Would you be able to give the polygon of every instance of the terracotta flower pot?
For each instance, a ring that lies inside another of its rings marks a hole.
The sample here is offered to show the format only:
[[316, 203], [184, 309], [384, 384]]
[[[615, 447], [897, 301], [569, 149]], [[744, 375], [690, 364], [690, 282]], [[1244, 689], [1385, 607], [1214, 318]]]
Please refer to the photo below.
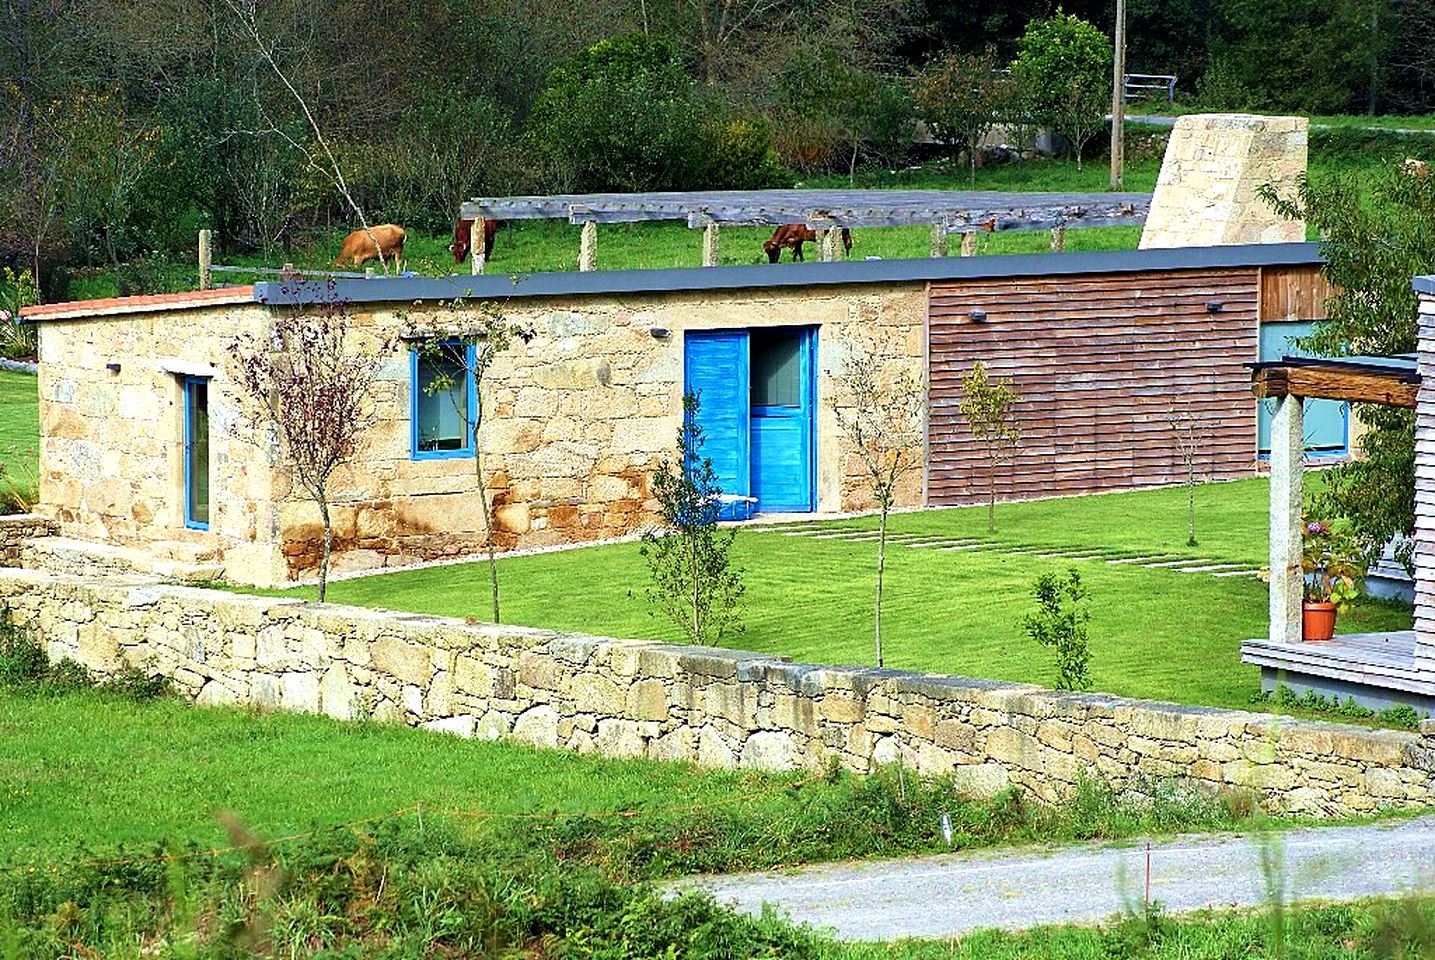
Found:
[[1303, 606], [1303, 640], [1308, 641], [1329, 641], [1333, 636], [1337, 613], [1335, 604], [1330, 602], [1318, 602], [1304, 601]]

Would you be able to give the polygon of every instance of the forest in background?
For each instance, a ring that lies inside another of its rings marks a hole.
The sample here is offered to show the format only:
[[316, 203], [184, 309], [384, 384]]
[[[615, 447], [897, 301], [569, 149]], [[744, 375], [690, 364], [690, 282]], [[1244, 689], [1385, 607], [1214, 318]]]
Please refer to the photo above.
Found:
[[[314, 232], [356, 225], [327, 168], [335, 166], [371, 222], [390, 220], [430, 232], [446, 230], [459, 200], [472, 195], [566, 190], [772, 186], [806, 175], [908, 163], [921, 76], [953, 53], [1000, 70], [1013, 59], [1030, 22], [1060, 9], [1048, 0], [578, 0], [570, 2], [418, 0], [0, 0], [0, 265], [19, 270], [37, 264], [46, 300], [64, 294], [67, 270], [139, 264], [191, 250], [197, 228], [212, 227], [229, 253], [281, 250]], [[1130, 0], [1128, 70], [1179, 75], [1182, 101], [1202, 108], [1314, 113], [1416, 113], [1435, 107], [1435, 5], [1413, 0]], [[627, 85], [585, 104], [585, 79], [620, 62]], [[1076, 0], [1063, 8], [1110, 35], [1112, 3]]]

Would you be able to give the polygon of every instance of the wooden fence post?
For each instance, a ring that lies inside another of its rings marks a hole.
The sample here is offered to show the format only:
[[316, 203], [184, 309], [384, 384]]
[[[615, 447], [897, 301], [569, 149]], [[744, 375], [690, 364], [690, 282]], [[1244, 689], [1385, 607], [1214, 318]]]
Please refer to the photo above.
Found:
[[201, 229], [198, 233], [198, 258], [199, 290], [209, 290], [212, 286], [212, 231], [208, 229]]
[[471, 260], [471, 275], [480, 275], [484, 272], [486, 257], [485, 249], [486, 219], [483, 215], [476, 215], [471, 223], [469, 240]]
[[932, 223], [930, 229], [930, 257], [935, 258], [944, 258], [948, 255], [949, 241], [946, 225], [941, 223]]
[[1054, 252], [1064, 252], [1065, 248], [1066, 232], [1066, 227], [1064, 223], [1056, 226], [1051, 229], [1051, 234], [1050, 249]]
[[582, 223], [580, 235], [579, 270], [586, 272], [596, 270], [597, 221], [589, 220]]
[[719, 227], [716, 221], [710, 220], [704, 225], [703, 238], [702, 265], [706, 267], [719, 265]]
[[968, 257], [975, 255], [976, 249], [976, 235], [974, 231], [967, 231], [962, 234], [961, 251], [961, 256]]

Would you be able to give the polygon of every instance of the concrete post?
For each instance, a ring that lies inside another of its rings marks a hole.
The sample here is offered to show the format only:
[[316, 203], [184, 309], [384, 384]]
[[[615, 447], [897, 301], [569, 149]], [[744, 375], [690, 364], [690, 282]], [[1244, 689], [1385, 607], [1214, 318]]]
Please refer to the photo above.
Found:
[[935, 258], [945, 258], [948, 254], [949, 244], [948, 235], [945, 224], [933, 223], [931, 227], [930, 238], [930, 257]]
[[1065, 248], [1066, 232], [1066, 228], [1065, 224], [1059, 224], [1051, 229], [1050, 249], [1054, 252], [1064, 252]]
[[961, 251], [961, 256], [966, 257], [970, 257], [975, 255], [976, 241], [976, 233], [971, 231], [967, 231], [962, 234]]
[[702, 265], [706, 267], [717, 266], [719, 261], [719, 225], [714, 221], [709, 220], [704, 226], [703, 239]]
[[592, 220], [583, 222], [581, 229], [580, 236], [579, 270], [586, 272], [596, 270], [597, 222]]
[[480, 275], [484, 273], [486, 257], [485, 249], [486, 223], [486, 218], [481, 215], [476, 215], [470, 225], [469, 241], [470, 245], [471, 275]]
[[212, 286], [212, 231], [208, 229], [201, 229], [198, 233], [198, 284], [200, 290], [209, 290]]
[[829, 227], [822, 230], [819, 237], [821, 261], [832, 262], [838, 259], [838, 247], [839, 227]]
[[1276, 398], [1271, 427], [1269, 556], [1270, 579], [1269, 607], [1270, 613], [1270, 638], [1271, 642], [1298, 643], [1303, 639], [1302, 614], [1303, 589], [1302, 548], [1303, 459], [1304, 455], [1303, 419], [1301, 397]]

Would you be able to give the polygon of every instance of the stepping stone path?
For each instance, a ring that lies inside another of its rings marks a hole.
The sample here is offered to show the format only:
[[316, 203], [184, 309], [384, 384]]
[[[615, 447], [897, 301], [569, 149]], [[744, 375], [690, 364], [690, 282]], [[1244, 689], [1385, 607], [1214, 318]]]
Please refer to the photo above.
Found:
[[[918, 549], [933, 549], [943, 552], [985, 552], [1017, 557], [1030, 556], [1042, 559], [1065, 559], [1103, 562], [1109, 565], [1128, 565], [1222, 578], [1231, 577], [1258, 577], [1261, 571], [1245, 563], [1231, 562], [1209, 557], [1188, 557], [1167, 553], [1132, 555], [1125, 551], [1092, 547], [1071, 547], [1009, 543], [970, 537], [955, 537], [932, 534], [888, 533], [889, 545]], [[877, 531], [855, 530], [818, 523], [807, 526], [756, 527], [764, 532], [774, 532], [790, 537], [858, 544], [874, 543], [878, 538]]]

